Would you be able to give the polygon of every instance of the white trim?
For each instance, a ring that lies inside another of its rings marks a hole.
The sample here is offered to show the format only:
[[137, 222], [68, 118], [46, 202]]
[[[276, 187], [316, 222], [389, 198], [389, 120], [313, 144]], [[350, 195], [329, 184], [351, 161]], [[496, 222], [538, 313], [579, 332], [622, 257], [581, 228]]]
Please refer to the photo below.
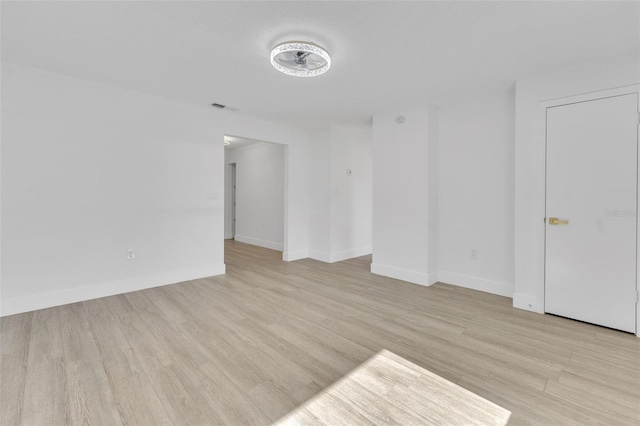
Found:
[[429, 285], [432, 285], [439, 281], [439, 274], [434, 272], [428, 274]]
[[366, 246], [368, 247], [363, 247], [356, 249], [349, 250], [340, 252], [335, 252], [330, 254], [330, 263], [337, 262], [349, 259], [367, 255], [371, 254], [372, 250], [370, 246]]
[[308, 252], [305, 250], [300, 250], [296, 251], [290, 252], [284, 250], [283, 255], [283, 260], [286, 261], [294, 261], [307, 258], [309, 257]]
[[371, 246], [339, 252], [330, 253], [317, 251], [313, 250], [309, 251], [309, 257], [315, 260], [318, 260], [327, 263], [334, 263], [353, 258], [371, 254], [372, 253]]
[[371, 273], [388, 277], [420, 285], [429, 286], [433, 283], [430, 279], [430, 274], [426, 274], [422, 272], [413, 271], [377, 263], [371, 263]]
[[[545, 216], [546, 190], [545, 186], [546, 174], [546, 114], [547, 108], [574, 103], [630, 94], [637, 94], [640, 100], [640, 85], [636, 84], [605, 90], [590, 92], [579, 95], [540, 101], [538, 107], [538, 134], [536, 138], [536, 148], [538, 159], [536, 174], [537, 179], [536, 208], [540, 218], [540, 228], [535, 233], [535, 237], [538, 254], [535, 281], [537, 285], [537, 296], [522, 294], [518, 295], [520, 306], [516, 306], [516, 300], [514, 296], [514, 307], [521, 308], [530, 304], [537, 307], [535, 311], [541, 313], [545, 313], [545, 294], [544, 289], [545, 279], [544, 275], [545, 265], [545, 224], [542, 220]], [[636, 336], [640, 337], [640, 308], [637, 302], [636, 307]], [[640, 255], [640, 236], [638, 232], [640, 228], [640, 218], [637, 214], [637, 232], [638, 250], [636, 254]], [[636, 291], [640, 290], [640, 271], [636, 281]], [[640, 201], [640, 176], [639, 176], [637, 197]], [[639, 154], [639, 163], [640, 165], [640, 151]]]
[[323, 252], [315, 250], [309, 250], [308, 257], [315, 260], [321, 261], [326, 263], [330, 263], [330, 254], [326, 252]]
[[494, 294], [511, 298], [513, 297], [514, 289], [514, 285], [509, 283], [485, 279], [447, 271], [439, 271], [438, 274], [439, 281], [445, 283]]
[[[639, 144], [637, 150], [638, 159], [637, 160], [637, 185], [636, 214], [636, 240], [637, 244], [636, 272], [637, 273], [636, 280], [636, 336], [640, 339], [640, 300], [638, 300], [638, 293], [640, 293], [640, 214], [637, 213], [640, 208], [640, 140], [637, 140]], [[640, 138], [640, 85], [636, 85], [636, 90], [638, 102], [638, 119], [639, 121], [637, 129], [637, 137]]]
[[237, 241], [244, 243], [262, 247], [279, 251], [283, 251], [283, 244], [281, 243], [264, 240], [259, 239], [240, 235], [236, 234], [234, 238]]
[[291, 204], [290, 202], [290, 186], [289, 182], [290, 170], [290, 148], [288, 144], [283, 144], [284, 150], [284, 173], [283, 177], [284, 181], [284, 188], [283, 225], [283, 260], [288, 261], [296, 260], [308, 257], [305, 255], [297, 258], [292, 256], [293, 253], [300, 253], [300, 251], [292, 251], [291, 236], [290, 231], [293, 227], [291, 218], [296, 216], [291, 214], [290, 213]]
[[538, 313], [544, 313], [543, 305], [543, 301], [531, 296], [525, 294], [517, 293], [513, 293], [513, 307]]
[[42, 309], [88, 300], [120, 294], [192, 280], [212, 276], [225, 274], [226, 268], [225, 264], [216, 264], [138, 277], [131, 278], [50, 292], [34, 294], [27, 296], [5, 299], [1, 301], [1, 316], [5, 316]]
[[[640, 338], [640, 300], [638, 300], [638, 293], [640, 293], [640, 215], [637, 213], [640, 208], [640, 144], [637, 149], [638, 158], [636, 163], [638, 168], [636, 175], [637, 180], [636, 184], [636, 188], [638, 192], [636, 196], [636, 336]], [[636, 85], [636, 91], [638, 102], [638, 125], [636, 133], [636, 137], [640, 138], [640, 85]], [[638, 140], [639, 145], [640, 140]]]

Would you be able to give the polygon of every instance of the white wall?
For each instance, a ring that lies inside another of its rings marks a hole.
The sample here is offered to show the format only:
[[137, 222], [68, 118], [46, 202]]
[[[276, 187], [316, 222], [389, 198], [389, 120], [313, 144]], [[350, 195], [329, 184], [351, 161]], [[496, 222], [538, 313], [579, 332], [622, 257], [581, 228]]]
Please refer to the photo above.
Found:
[[[438, 262], [438, 277], [439, 281], [512, 297], [514, 277], [514, 175], [515, 125], [515, 90], [511, 90], [495, 95], [462, 103], [440, 107], [438, 111]], [[471, 259], [471, 250], [476, 250], [477, 259]]]
[[[331, 230], [330, 261], [336, 261], [364, 255], [371, 253], [372, 225], [372, 125], [359, 126], [344, 126], [332, 125], [331, 130]], [[351, 170], [351, 175], [347, 175], [347, 170]]]
[[[424, 285], [431, 285], [436, 279], [435, 271], [429, 270], [429, 263], [434, 264], [433, 253], [429, 254], [429, 246], [433, 247], [433, 235], [428, 234], [437, 218], [429, 218], [433, 213], [434, 196], [428, 192], [434, 187], [432, 180], [436, 178], [435, 171], [429, 168], [431, 155], [438, 155], [432, 150], [436, 145], [433, 140], [435, 133], [431, 128], [436, 125], [436, 111], [428, 106], [416, 106], [377, 114], [373, 118], [373, 257], [371, 272]], [[400, 124], [395, 121], [398, 116], [405, 116], [406, 122]]]
[[429, 282], [432, 283], [438, 279], [438, 269], [439, 249], [438, 244], [440, 231], [439, 228], [439, 213], [438, 209], [439, 203], [438, 197], [439, 179], [438, 173], [440, 168], [439, 161], [439, 145], [438, 141], [439, 133], [439, 113], [437, 108], [433, 106], [429, 108], [428, 145], [427, 171], [428, 177], [427, 185], [428, 193], [428, 236], [429, 234], [428, 260]]
[[543, 101], [636, 84], [640, 81], [640, 58], [635, 54], [563, 70], [550, 74], [529, 79], [518, 80], [516, 87], [516, 101], [515, 200], [515, 290], [513, 303], [515, 307], [540, 312], [544, 311], [544, 142], [542, 130], [544, 117], [540, 115], [539, 104]]
[[[516, 88], [479, 99], [439, 107], [437, 111], [425, 107], [401, 109], [374, 115], [373, 136], [374, 155], [373, 272], [421, 284], [429, 284], [437, 280], [515, 298], [514, 306], [539, 312], [543, 311], [544, 189], [544, 139], [540, 137], [539, 102], [634, 84], [640, 79], [639, 59], [637, 54], [560, 71], [533, 79], [518, 80]], [[395, 118], [401, 115], [407, 116], [406, 124], [396, 124]], [[471, 259], [471, 249], [477, 251], [477, 259]], [[434, 254], [434, 241], [437, 241], [437, 254]], [[434, 201], [434, 186], [438, 196]]]
[[[231, 162], [236, 164], [236, 221], [235, 240], [281, 251], [283, 250], [284, 222], [284, 146], [278, 144], [261, 142], [239, 148], [227, 147], [225, 151], [225, 163], [229, 169]], [[232, 238], [231, 217], [225, 217], [225, 238]], [[228, 179], [225, 194], [231, 191], [231, 183]], [[225, 209], [226, 216], [230, 216], [231, 211]]]
[[[312, 199], [310, 203], [310, 257], [324, 262], [335, 262], [371, 253], [372, 222], [372, 125], [353, 126], [333, 125], [329, 127], [311, 132], [309, 168]], [[351, 175], [347, 175], [347, 170], [351, 170]]]
[[[231, 112], [219, 111], [80, 80], [16, 65], [2, 63], [2, 131], [1, 198], [2, 244], [1, 307], [4, 315], [223, 273], [223, 134], [234, 134], [287, 144], [288, 158], [286, 177], [287, 203], [285, 217], [288, 231], [284, 241], [286, 259], [306, 257], [308, 242], [307, 133], [267, 122], [247, 119]], [[136, 260], [126, 260], [126, 249], [136, 249]]]
[[331, 223], [331, 149], [331, 135], [330, 128], [314, 130], [310, 132], [309, 153], [309, 190], [310, 194], [309, 207], [309, 258], [330, 262], [330, 245], [331, 237], [330, 233]]

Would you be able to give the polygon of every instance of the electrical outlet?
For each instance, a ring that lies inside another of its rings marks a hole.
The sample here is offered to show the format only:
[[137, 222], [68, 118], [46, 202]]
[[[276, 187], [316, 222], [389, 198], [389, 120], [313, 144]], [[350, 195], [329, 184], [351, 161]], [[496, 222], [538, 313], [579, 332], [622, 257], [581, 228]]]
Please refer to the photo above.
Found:
[[128, 260], [132, 260], [135, 259], [135, 253], [134, 249], [128, 249], [127, 252], [127, 258]]
[[475, 249], [471, 249], [470, 252], [470, 258], [474, 260], [477, 260], [478, 258], [478, 251]]

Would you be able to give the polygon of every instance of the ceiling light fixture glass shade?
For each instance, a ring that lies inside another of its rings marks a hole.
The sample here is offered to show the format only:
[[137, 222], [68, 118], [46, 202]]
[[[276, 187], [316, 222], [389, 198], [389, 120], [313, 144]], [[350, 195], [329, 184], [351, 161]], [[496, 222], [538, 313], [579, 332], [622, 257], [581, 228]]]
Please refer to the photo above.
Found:
[[277, 70], [288, 75], [299, 77], [311, 77], [320, 75], [328, 71], [331, 65], [331, 60], [327, 51], [321, 47], [312, 43], [304, 42], [287, 42], [278, 45], [271, 51], [271, 63]]

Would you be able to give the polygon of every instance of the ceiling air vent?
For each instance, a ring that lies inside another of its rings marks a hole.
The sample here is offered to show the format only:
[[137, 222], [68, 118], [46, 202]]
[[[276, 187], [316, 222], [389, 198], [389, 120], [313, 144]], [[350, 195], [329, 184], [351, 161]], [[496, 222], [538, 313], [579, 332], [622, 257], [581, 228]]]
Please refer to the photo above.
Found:
[[217, 108], [222, 109], [226, 108], [226, 105], [219, 104], [217, 103], [213, 103], [212, 106]]

